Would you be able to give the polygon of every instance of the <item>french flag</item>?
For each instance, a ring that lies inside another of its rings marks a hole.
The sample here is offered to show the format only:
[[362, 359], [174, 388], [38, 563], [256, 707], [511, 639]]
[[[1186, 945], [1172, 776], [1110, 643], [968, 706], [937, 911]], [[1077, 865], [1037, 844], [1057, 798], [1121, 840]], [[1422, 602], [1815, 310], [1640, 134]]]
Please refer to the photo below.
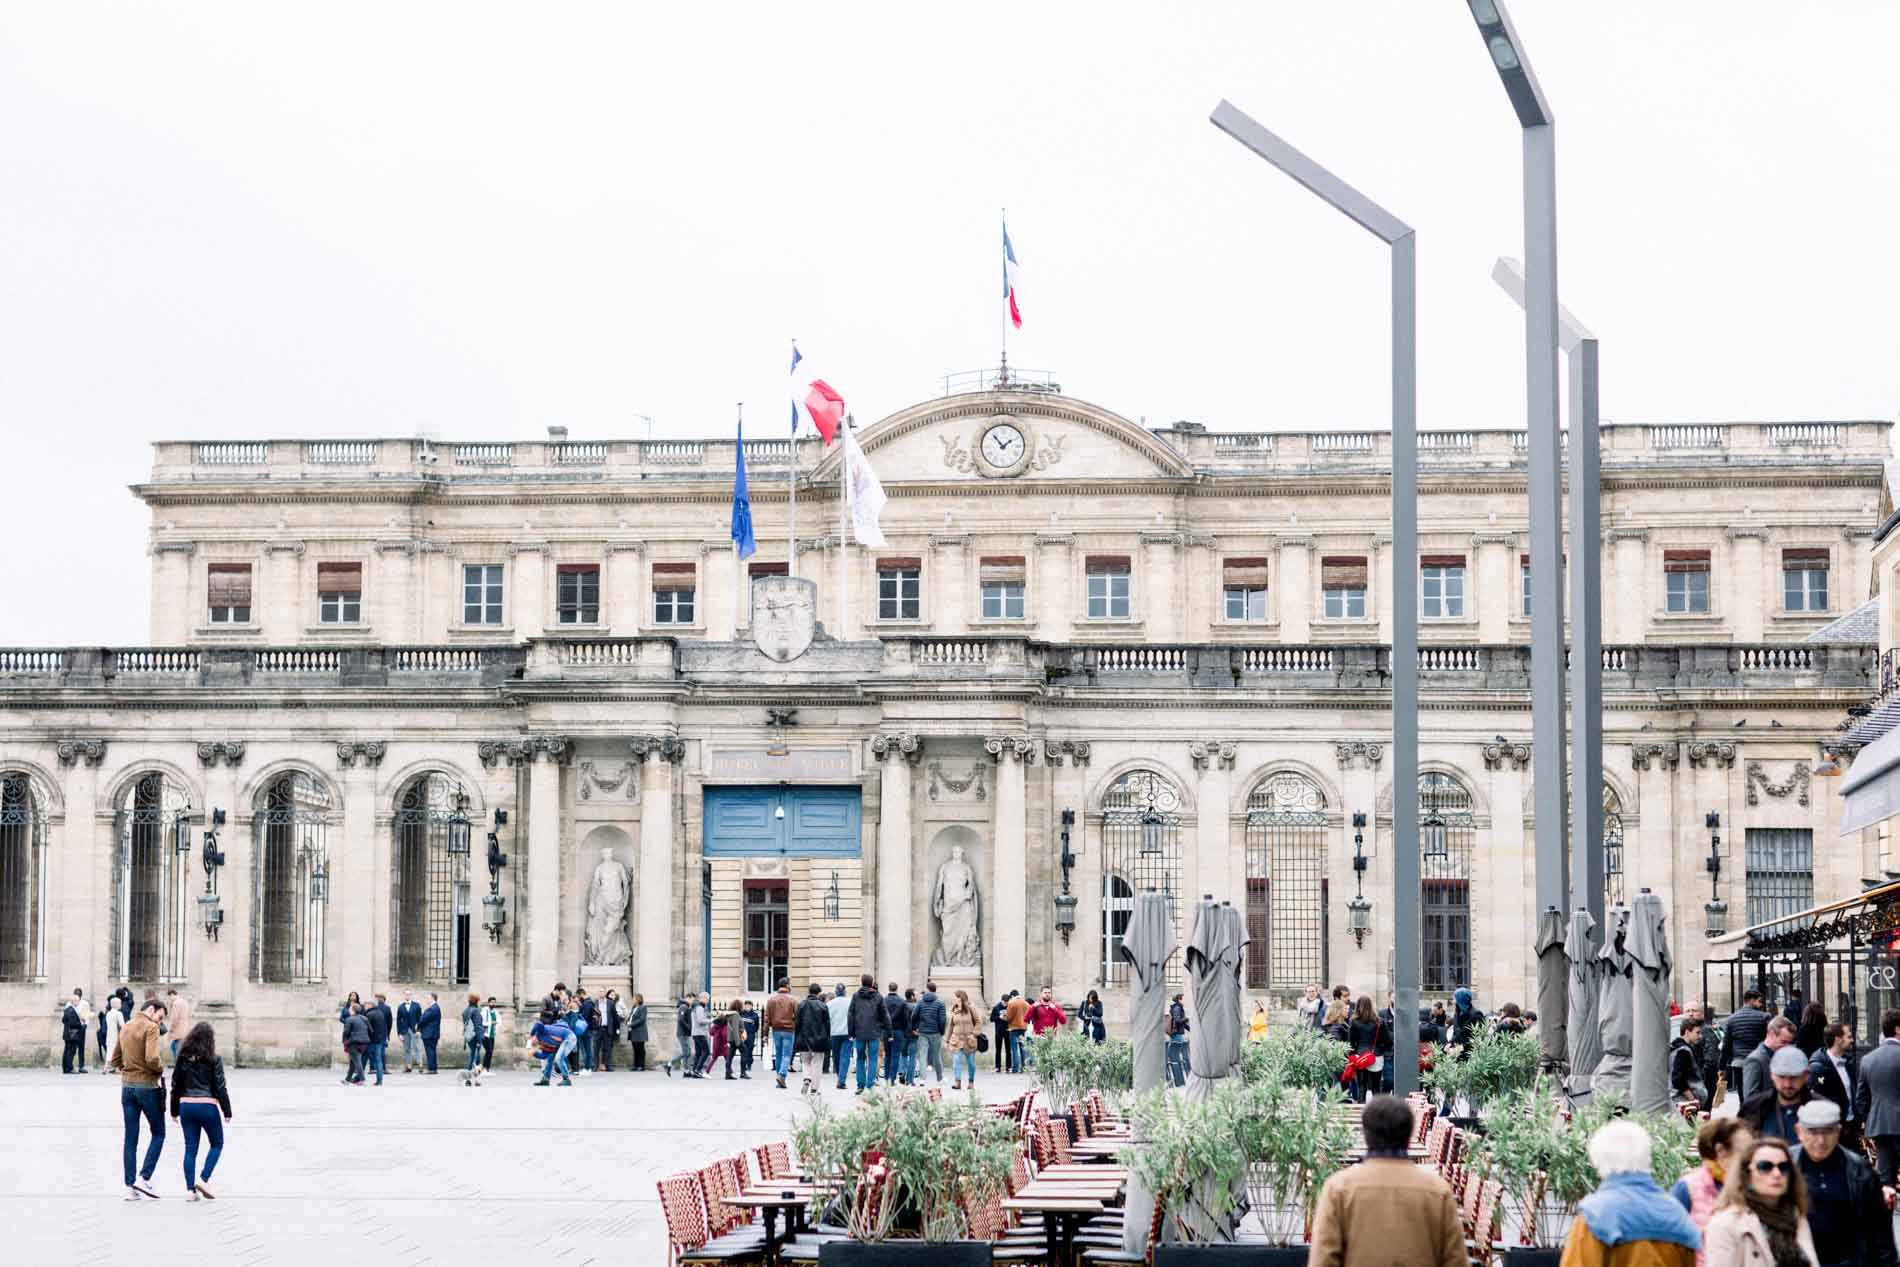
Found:
[[845, 414], [845, 402], [841, 395], [823, 379], [800, 368], [804, 359], [794, 343], [790, 371], [792, 388], [791, 395], [791, 419], [793, 436], [797, 435], [801, 406], [828, 446], [835, 439]]
[[1018, 300], [1018, 280], [1019, 268], [1008, 233], [1006, 221], [1003, 222], [1003, 232], [1004, 292], [1010, 318], [1015, 328], [1019, 329], [1023, 326]]

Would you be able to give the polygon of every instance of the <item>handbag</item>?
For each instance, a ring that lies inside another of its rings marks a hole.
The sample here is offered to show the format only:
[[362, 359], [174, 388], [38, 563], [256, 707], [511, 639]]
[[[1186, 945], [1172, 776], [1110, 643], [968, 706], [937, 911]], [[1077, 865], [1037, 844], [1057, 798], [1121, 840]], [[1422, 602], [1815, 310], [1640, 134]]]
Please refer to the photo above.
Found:
[[981, 1053], [989, 1051], [990, 1047], [988, 1035], [980, 1031], [976, 1035], [976, 1052]]

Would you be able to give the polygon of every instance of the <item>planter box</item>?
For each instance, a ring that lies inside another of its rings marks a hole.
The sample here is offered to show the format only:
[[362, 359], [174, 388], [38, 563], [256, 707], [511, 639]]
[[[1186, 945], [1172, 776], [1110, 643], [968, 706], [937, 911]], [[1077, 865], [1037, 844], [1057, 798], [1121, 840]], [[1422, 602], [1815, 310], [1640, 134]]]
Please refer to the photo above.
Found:
[[907, 1240], [880, 1242], [832, 1241], [820, 1246], [819, 1267], [992, 1267], [991, 1247], [987, 1242], [967, 1241], [940, 1243]]
[[1155, 1248], [1153, 1267], [1306, 1267], [1310, 1247], [1303, 1245], [1279, 1247], [1238, 1244], [1234, 1245], [1166, 1245]]
[[1505, 1267], [1558, 1267], [1562, 1253], [1561, 1249], [1526, 1248], [1519, 1247], [1502, 1250], [1501, 1260]]

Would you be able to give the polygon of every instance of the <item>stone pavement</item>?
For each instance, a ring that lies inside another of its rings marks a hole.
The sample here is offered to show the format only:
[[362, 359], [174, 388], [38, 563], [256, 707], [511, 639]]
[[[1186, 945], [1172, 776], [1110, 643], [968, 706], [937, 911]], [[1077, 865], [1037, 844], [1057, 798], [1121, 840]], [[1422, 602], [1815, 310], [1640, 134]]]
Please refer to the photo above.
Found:
[[[669, 1079], [658, 1072], [593, 1074], [570, 1087], [533, 1088], [534, 1073], [498, 1070], [473, 1090], [445, 1067], [439, 1076], [392, 1074], [383, 1088], [342, 1086], [330, 1070], [229, 1070], [234, 1115], [213, 1184], [217, 1201], [192, 1203], [183, 1199], [183, 1131], [168, 1118], [165, 1148], [153, 1179], [163, 1199], [126, 1203], [121, 1175], [121, 1125], [118, 1077], [0, 1070], [0, 1262], [26, 1267], [122, 1261], [153, 1267], [175, 1264], [322, 1264], [329, 1267], [550, 1263], [665, 1263], [665, 1242], [655, 1186], [657, 1178], [787, 1134], [800, 1097], [775, 1088], [768, 1069], [747, 1081]], [[978, 1083], [986, 1100], [1008, 1099], [1025, 1086], [1023, 1077], [991, 1077], [986, 1066]], [[823, 1094], [837, 1106], [854, 1098], [826, 1083]]]

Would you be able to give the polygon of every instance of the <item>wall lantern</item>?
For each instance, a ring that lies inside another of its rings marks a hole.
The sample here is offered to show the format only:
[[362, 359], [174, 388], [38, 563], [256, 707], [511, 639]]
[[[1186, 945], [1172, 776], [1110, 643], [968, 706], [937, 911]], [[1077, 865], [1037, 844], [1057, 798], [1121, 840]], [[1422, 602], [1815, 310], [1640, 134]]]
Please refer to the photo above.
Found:
[[1447, 822], [1441, 815], [1429, 814], [1420, 820], [1420, 831], [1423, 859], [1444, 861], [1449, 859]]
[[1704, 865], [1711, 878], [1711, 898], [1705, 905], [1705, 935], [1710, 938], [1720, 937], [1727, 932], [1727, 904], [1719, 898], [1719, 882], [1722, 865], [1720, 850], [1720, 814], [1711, 810], [1705, 817], [1705, 825], [1710, 833], [1710, 853]]
[[325, 861], [319, 857], [315, 862], [310, 873], [309, 894], [311, 901], [319, 903], [327, 903], [328, 897], [327, 885], [328, 875]]
[[1067, 946], [1075, 926], [1075, 916], [1078, 899], [1070, 892], [1070, 873], [1078, 860], [1071, 850], [1071, 829], [1075, 823], [1075, 811], [1065, 808], [1061, 813], [1060, 848], [1058, 862], [1062, 872], [1061, 891], [1054, 897], [1055, 913], [1055, 926]]
[[471, 824], [465, 810], [466, 796], [458, 786], [455, 796], [455, 809], [447, 821], [447, 853], [452, 856], [467, 856], [470, 851]]
[[[500, 849], [498, 830], [490, 830], [487, 834], [487, 863], [490, 879], [490, 891], [483, 898], [483, 926], [494, 943], [500, 943], [506, 923], [506, 899], [499, 894], [499, 877], [502, 868], [508, 865], [508, 855]], [[494, 826], [499, 829], [508, 823], [507, 810], [497, 808], [494, 812]]]
[[1349, 929], [1354, 938], [1356, 946], [1363, 948], [1365, 939], [1370, 931], [1372, 904], [1363, 894], [1363, 878], [1368, 862], [1363, 852], [1364, 829], [1367, 824], [1367, 814], [1357, 811], [1353, 816], [1352, 824], [1355, 830], [1353, 867], [1355, 874], [1356, 894], [1348, 903]]
[[1151, 802], [1144, 810], [1140, 819], [1142, 835], [1140, 853], [1145, 856], [1157, 856], [1163, 853], [1162, 840], [1162, 831], [1164, 819]]
[[226, 859], [219, 845], [217, 829], [226, 823], [226, 814], [222, 808], [213, 808], [211, 818], [212, 828], [203, 832], [201, 858], [206, 878], [204, 891], [197, 899], [201, 924], [208, 938], [216, 942], [223, 920], [223, 913], [217, 887], [217, 872], [225, 865]]

